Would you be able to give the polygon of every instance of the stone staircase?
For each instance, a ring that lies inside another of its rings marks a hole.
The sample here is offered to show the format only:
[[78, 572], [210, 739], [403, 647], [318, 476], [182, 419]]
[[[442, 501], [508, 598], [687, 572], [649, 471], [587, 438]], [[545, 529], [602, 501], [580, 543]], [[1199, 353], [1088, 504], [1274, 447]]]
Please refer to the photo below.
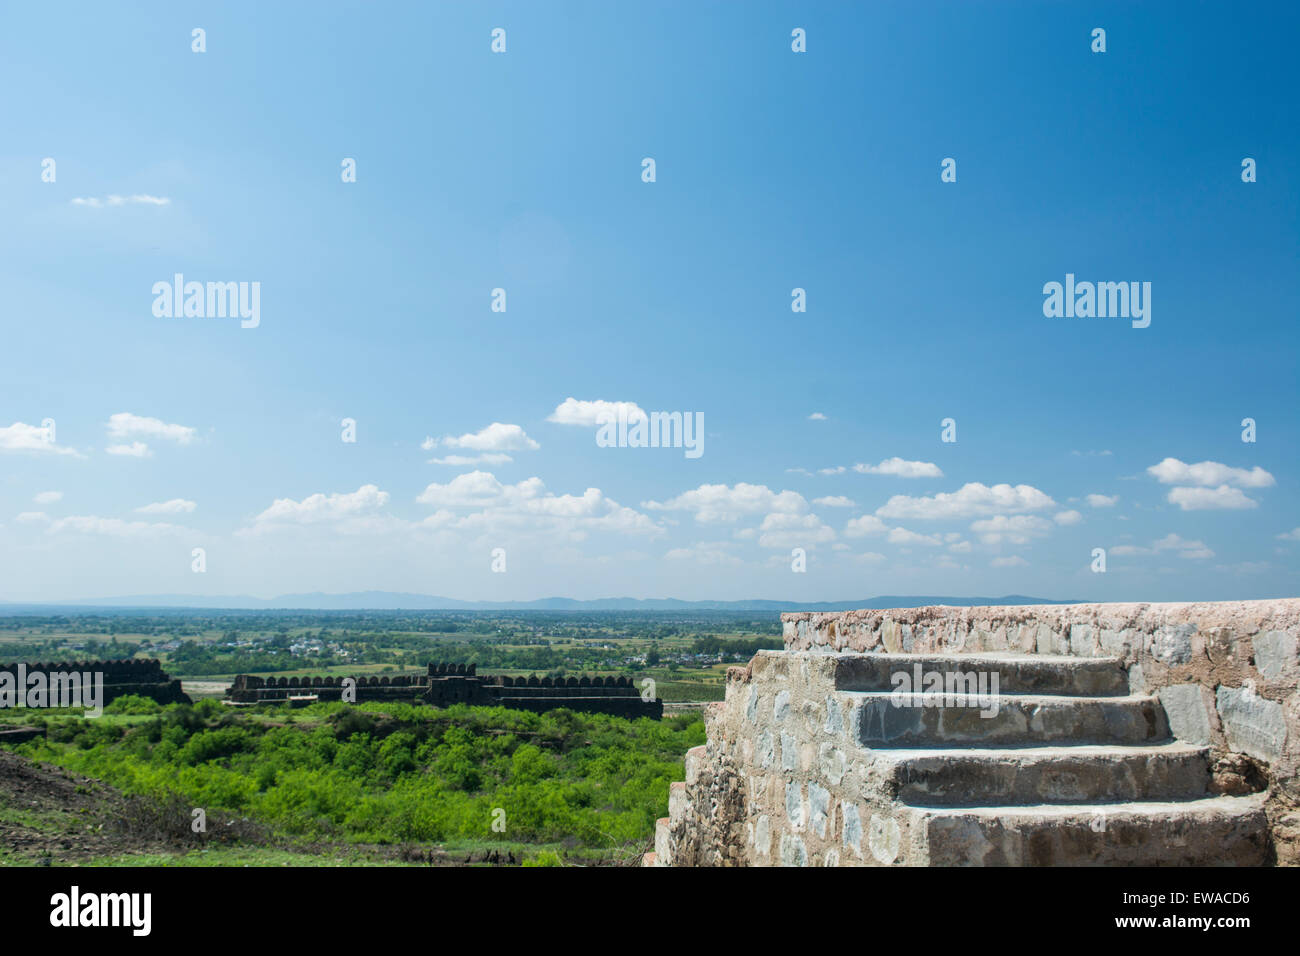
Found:
[[[824, 713], [842, 713], [846, 782], [855, 792], [839, 796], [866, 807], [842, 809], [838, 827], [865, 825], [871, 855], [859, 853], [863, 863], [947, 866], [1156, 865], [1262, 865], [1272, 862], [1263, 794], [1233, 797], [1212, 795], [1209, 749], [1173, 740], [1163, 708], [1155, 697], [1130, 694], [1128, 674], [1118, 659], [1002, 654], [923, 655], [874, 653], [836, 656]], [[996, 674], [998, 695], [956, 704], [893, 691], [892, 676], [917, 671], [927, 673], [983, 675], [989, 689]], [[669, 817], [659, 821], [649, 865], [672, 865], [674, 834], [680, 831], [709, 751], [700, 746], [686, 755], [687, 781], [671, 785]], [[788, 834], [771, 862], [802, 863], [808, 827], [792, 807]], [[825, 847], [834, 847], [836, 802], [825, 780], [809, 784], [818, 794], [821, 821], [831, 820]], [[798, 767], [777, 783], [804, 800]], [[821, 852], [822, 862], [858, 862], [836, 848]], [[798, 835], [798, 850], [786, 854], [786, 845]], [[810, 716], [819, 705], [803, 705]]]

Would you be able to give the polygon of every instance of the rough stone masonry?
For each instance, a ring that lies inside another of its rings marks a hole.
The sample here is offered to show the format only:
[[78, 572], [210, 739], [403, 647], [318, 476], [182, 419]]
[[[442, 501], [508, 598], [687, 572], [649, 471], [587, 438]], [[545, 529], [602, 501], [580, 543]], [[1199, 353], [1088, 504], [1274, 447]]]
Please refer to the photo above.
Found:
[[[747, 666], [729, 669], [726, 698], [706, 711], [707, 743], [687, 754], [685, 780], [671, 785], [668, 817], [659, 821], [647, 865], [1295, 865], [1300, 862], [1300, 656], [1300, 598], [1246, 602], [919, 608], [783, 614], [785, 650], [760, 652]], [[917, 666], [950, 679], [994, 673], [1000, 693], [996, 712], [899, 695], [897, 674]]]

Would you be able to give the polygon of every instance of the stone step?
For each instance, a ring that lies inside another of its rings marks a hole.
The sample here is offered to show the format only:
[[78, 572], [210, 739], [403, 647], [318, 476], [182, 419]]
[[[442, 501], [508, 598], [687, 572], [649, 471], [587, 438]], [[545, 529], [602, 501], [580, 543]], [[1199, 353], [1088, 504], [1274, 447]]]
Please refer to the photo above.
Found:
[[688, 750], [684, 757], [685, 784], [690, 785], [696, 782], [700, 769], [707, 764], [707, 745], [699, 745]]
[[1124, 696], [1130, 692], [1127, 672], [1118, 658], [1083, 658], [1063, 656], [1001, 654], [970, 654], [946, 655], [867, 653], [840, 656], [835, 662], [835, 680], [837, 689], [849, 691], [891, 691], [895, 689], [895, 675], [905, 674], [912, 683], [911, 690], [925, 689], [915, 683], [918, 664], [922, 676], [934, 673], [984, 676], [985, 685], [992, 690], [992, 675], [997, 674], [999, 692], [1003, 694], [1022, 694], [1095, 696]]
[[1180, 802], [1148, 802], [1107, 805], [1071, 805], [910, 810], [912, 834], [924, 851], [922, 863], [939, 866], [1095, 866], [1099, 865], [1234, 866], [1270, 865], [1272, 854], [1261, 794], [1247, 797], [1218, 797]]
[[891, 798], [915, 806], [1021, 805], [1194, 799], [1206, 795], [1209, 780], [1208, 748], [1175, 742], [1151, 747], [1098, 746], [1094, 745], [1005, 749], [890, 749], [874, 751], [869, 774]]
[[840, 692], [851, 709], [851, 721], [861, 745], [871, 750], [886, 747], [960, 747], [964, 746], [1023, 747], [1057, 744], [1148, 744], [1168, 741], [1170, 737], [1164, 710], [1155, 698], [1147, 696], [1109, 697], [1070, 697], [1027, 695], [1004, 695], [975, 702], [978, 706], [951, 706], [926, 702], [925, 695], [866, 692]]
[[654, 853], [656, 866], [672, 866], [670, 839], [670, 820], [666, 818], [659, 818], [655, 825]]
[[670, 782], [669, 795], [669, 814], [668, 818], [674, 825], [682, 822], [688, 806], [686, 785], [684, 781]]

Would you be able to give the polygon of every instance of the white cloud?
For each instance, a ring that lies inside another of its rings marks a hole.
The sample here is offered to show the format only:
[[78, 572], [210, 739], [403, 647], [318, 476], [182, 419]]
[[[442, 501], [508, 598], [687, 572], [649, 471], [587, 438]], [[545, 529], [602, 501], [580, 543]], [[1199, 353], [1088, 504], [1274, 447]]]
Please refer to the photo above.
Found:
[[977, 520], [971, 524], [971, 530], [977, 533], [984, 544], [992, 546], [998, 545], [1005, 541], [1015, 544], [1026, 544], [1031, 538], [1046, 535], [1052, 528], [1052, 523], [1043, 518], [1029, 515], [998, 515], [990, 518]]
[[570, 397], [560, 404], [546, 420], [560, 424], [596, 427], [604, 421], [617, 421], [621, 414], [630, 422], [643, 418], [648, 419], [648, 415], [634, 402], [611, 402], [602, 400], [584, 401]]
[[1213, 557], [1215, 553], [1199, 541], [1189, 541], [1172, 533], [1153, 543], [1153, 550], [1158, 552], [1169, 550], [1178, 551], [1181, 558], [1192, 558], [1199, 559]]
[[513, 462], [512, 456], [502, 453], [486, 453], [476, 456], [450, 455], [439, 458], [428, 459], [429, 464], [444, 465], [462, 467], [478, 465], [498, 465]]
[[316, 493], [299, 501], [289, 498], [276, 499], [273, 504], [255, 517], [254, 525], [312, 524], [331, 523], [364, 516], [379, 511], [387, 502], [390, 496], [372, 483], [360, 487], [356, 492], [328, 494]]
[[949, 545], [948, 550], [953, 553], [970, 553], [972, 550], [972, 544], [968, 541], [959, 541]]
[[475, 433], [468, 433], [457, 437], [449, 436], [442, 439], [441, 444], [446, 447], [482, 452], [500, 452], [540, 449], [540, 444], [527, 436], [523, 428], [519, 425], [494, 422]]
[[185, 528], [173, 524], [138, 521], [125, 521], [121, 519], [92, 516], [71, 516], [54, 521], [48, 529], [50, 533], [62, 533], [66, 532], [101, 535], [115, 537], [153, 537], [173, 533], [187, 532]]
[[515, 504], [538, 497], [544, 493], [544, 483], [536, 476], [511, 485], [504, 485], [490, 473], [476, 470], [458, 476], [446, 484], [432, 483], [416, 498], [417, 502], [439, 508], [480, 508], [495, 505]]
[[782, 512], [767, 515], [760, 526], [759, 546], [766, 548], [784, 548], [803, 547], [830, 542], [835, 539], [835, 532], [823, 523], [816, 515], [808, 514], [800, 515]]
[[820, 475], [836, 475], [845, 473], [848, 469], [844, 466], [835, 466], [833, 467], [828, 467], [817, 470]]
[[1147, 472], [1164, 484], [1174, 484], [1208, 486], [1228, 484], [1239, 487], [1256, 488], [1268, 487], [1275, 484], [1275, 479], [1270, 473], [1258, 466], [1250, 470], [1232, 467], [1214, 461], [1205, 461], [1190, 465], [1168, 456], [1158, 464], [1147, 468]]
[[194, 511], [197, 505], [194, 501], [178, 498], [166, 501], [153, 503], [134, 509], [136, 513], [145, 514], [171, 514], [190, 513]]
[[1054, 516], [1053, 520], [1059, 525], [1064, 526], [1069, 526], [1079, 524], [1082, 520], [1082, 514], [1076, 510], [1072, 509], [1060, 512]]
[[820, 412], [814, 412], [808, 416], [808, 419], [814, 421], [823, 421], [827, 420], [827, 416]]
[[166, 197], [159, 197], [146, 194], [137, 194], [126, 196], [112, 194], [102, 199], [95, 197], [76, 197], [71, 200], [71, 204], [93, 208], [116, 207], [128, 205], [140, 205], [163, 206], [170, 204], [171, 200]]
[[896, 527], [889, 531], [887, 540], [892, 544], [907, 546], [916, 545], [930, 547], [942, 546], [943, 542], [939, 535], [923, 535], [901, 527]]
[[1281, 540], [1294, 541], [1300, 541], [1300, 526], [1290, 531], [1277, 535], [1277, 538]]
[[844, 531], [845, 537], [860, 537], [884, 534], [889, 530], [883, 521], [873, 515], [864, 515], [847, 521]]
[[886, 560], [885, 555], [875, 552], [860, 552], [862, 553], [843, 554], [842, 557], [847, 560], [857, 563], [866, 564], [878, 564]]
[[825, 507], [855, 507], [855, 501], [844, 496], [825, 496], [813, 499], [813, 504]]
[[1168, 551], [1177, 552], [1179, 557], [1187, 559], [1202, 559], [1213, 557], [1214, 553], [1201, 540], [1189, 541], [1174, 533], [1170, 533], [1163, 538], [1156, 541], [1149, 547], [1129, 545], [1120, 545], [1108, 549], [1111, 554], [1123, 556], [1134, 555], [1152, 555]]
[[16, 516], [15, 520], [19, 522], [28, 523], [44, 522], [49, 520], [47, 515], [42, 512], [22, 512]]
[[50, 432], [44, 427], [17, 422], [9, 426], [0, 427], [0, 451], [23, 451], [50, 452], [58, 454], [72, 455], [80, 457], [76, 451], [70, 448], [60, 446], [48, 440]]
[[1011, 555], [1013, 556], [1000, 557], [994, 558], [991, 562], [991, 566], [996, 567], [1010, 567], [1027, 566], [1028, 562], [1019, 556]]
[[62, 499], [63, 495], [62, 491], [45, 491], [37, 494], [32, 498], [35, 503], [44, 505], [56, 503]]
[[1236, 510], [1256, 508], [1259, 503], [1248, 497], [1240, 489], [1224, 484], [1216, 488], [1188, 487], [1177, 487], [1170, 490], [1167, 499], [1171, 504], [1177, 504], [1183, 511], [1206, 510]]
[[[646, 515], [626, 507], [607, 497], [598, 488], [587, 488], [582, 495], [557, 495], [546, 491], [540, 478], [533, 477], [511, 485], [502, 483], [491, 473], [476, 471], [458, 476], [447, 484], [431, 483], [415, 500], [440, 510], [422, 522], [422, 527], [433, 529], [452, 528], [486, 533], [508, 530], [545, 532], [566, 536], [571, 540], [579, 540], [589, 531], [658, 535], [664, 530]], [[473, 512], [461, 517], [454, 513], [463, 509]]]
[[897, 457], [893, 457], [882, 461], [876, 466], [860, 463], [854, 465], [853, 470], [859, 473], [885, 475], [906, 478], [935, 477], [942, 477], [943, 473], [936, 464], [922, 461], [908, 461]]
[[685, 548], [674, 548], [665, 553], [665, 558], [671, 560], [691, 561], [704, 565], [740, 565], [744, 562], [731, 551], [735, 546], [732, 542], [699, 542]]
[[955, 493], [941, 493], [931, 497], [914, 497], [895, 495], [875, 513], [883, 517], [904, 519], [911, 518], [926, 519], [961, 518], [1042, 510], [1056, 505], [1051, 497], [1036, 488], [1024, 484], [1013, 486], [1003, 483], [991, 487], [974, 481], [964, 485]]
[[1088, 505], [1093, 508], [1105, 508], [1114, 506], [1119, 500], [1119, 495], [1109, 496], [1092, 493], [1085, 496], [1085, 500]]
[[130, 444], [120, 444], [110, 445], [105, 448], [106, 453], [113, 455], [143, 458], [148, 457], [152, 457], [152, 453], [147, 444], [139, 441], [135, 441]]
[[156, 418], [144, 417], [124, 412], [111, 415], [107, 425], [109, 439], [122, 440], [136, 436], [146, 438], [173, 441], [183, 445], [188, 444], [194, 440], [196, 433], [194, 428], [177, 424], [168, 424]]
[[778, 512], [792, 514], [802, 514], [808, 510], [808, 504], [801, 494], [786, 489], [778, 493], [763, 485], [738, 483], [733, 487], [722, 484], [706, 484], [664, 502], [646, 501], [641, 505], [648, 510], [681, 510], [693, 512], [697, 522], [704, 523], [732, 522], [745, 515]]

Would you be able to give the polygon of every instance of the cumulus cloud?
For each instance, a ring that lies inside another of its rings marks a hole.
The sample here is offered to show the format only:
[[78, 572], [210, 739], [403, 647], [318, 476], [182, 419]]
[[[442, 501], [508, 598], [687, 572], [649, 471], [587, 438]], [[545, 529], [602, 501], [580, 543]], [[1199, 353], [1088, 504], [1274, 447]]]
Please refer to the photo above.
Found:
[[[416, 498], [418, 502], [439, 509], [420, 524], [429, 530], [454, 529], [488, 532], [507, 529], [553, 532], [577, 540], [590, 531], [659, 535], [664, 530], [645, 514], [624, 506], [604, 495], [600, 489], [588, 488], [580, 495], [556, 495], [546, 490], [540, 478], [534, 477], [512, 484], [501, 483], [492, 473], [476, 471], [460, 475], [446, 484], [432, 483]], [[470, 511], [462, 516], [459, 511]]]
[[1250, 469], [1231, 467], [1218, 462], [1206, 461], [1194, 464], [1187, 464], [1175, 458], [1167, 457], [1159, 463], [1147, 468], [1147, 472], [1163, 484], [1171, 484], [1205, 486], [1229, 485], [1238, 487], [1257, 488], [1268, 487], [1275, 484], [1275, 479], [1270, 473], [1258, 466]]
[[427, 461], [431, 464], [464, 467], [478, 465], [498, 465], [513, 462], [512, 456], [504, 453], [485, 453], [477, 456], [451, 455], [432, 458]]
[[193, 427], [166, 423], [156, 418], [139, 416], [124, 412], [111, 415], [106, 427], [109, 439], [121, 441], [134, 437], [173, 441], [183, 445], [191, 443], [195, 439], [196, 431]]
[[1300, 541], [1300, 526], [1290, 531], [1277, 535], [1277, 538], [1281, 540], [1294, 541]]
[[1105, 508], [1114, 506], [1119, 500], [1119, 495], [1109, 496], [1093, 493], [1085, 496], [1085, 500], [1088, 505], [1093, 508]]
[[814, 514], [773, 513], [766, 516], [759, 529], [758, 545], [762, 548], [784, 548], [803, 547], [830, 542], [835, 539], [835, 532], [827, 526]]
[[107, 446], [105, 450], [108, 454], [120, 456], [135, 457], [141, 458], [152, 457], [152, 452], [146, 443], [138, 441], [127, 444], [116, 444]]
[[1216, 488], [1194, 487], [1177, 487], [1170, 490], [1167, 499], [1171, 504], [1176, 504], [1184, 511], [1207, 510], [1240, 510], [1258, 507], [1258, 502], [1248, 497], [1240, 489], [1224, 484]]
[[861, 537], [885, 534], [889, 530], [885, 523], [873, 515], [864, 515], [847, 521], [844, 531], [845, 537]]
[[37, 494], [32, 498], [35, 503], [44, 505], [56, 503], [62, 499], [63, 495], [62, 491], [45, 491]]
[[856, 563], [874, 565], [886, 561], [885, 555], [875, 552], [861, 552], [859, 553], [841, 553], [840, 558]]
[[154, 537], [188, 531], [184, 528], [173, 524], [141, 521], [126, 521], [122, 519], [93, 516], [71, 516], [53, 521], [48, 530], [51, 534], [74, 533], [115, 537]]
[[42, 512], [22, 512], [16, 516], [15, 520], [22, 523], [35, 523], [49, 521], [48, 516]]
[[814, 412], [808, 416], [808, 419], [814, 421], [823, 421], [827, 420], [827, 416], [820, 412]]
[[938, 535], [926, 535], [917, 533], [901, 527], [895, 527], [889, 531], [887, 540], [892, 544], [903, 546], [914, 546], [937, 547], [943, 544], [942, 538]]
[[535, 476], [512, 485], [503, 484], [492, 473], [475, 470], [458, 476], [448, 483], [432, 483], [416, 498], [417, 502], [439, 508], [480, 508], [492, 505], [502, 505], [534, 499], [544, 493], [544, 482]]
[[1145, 547], [1130, 545], [1119, 545], [1109, 549], [1111, 554], [1123, 556], [1134, 555], [1152, 555], [1164, 552], [1176, 552], [1179, 557], [1187, 559], [1203, 559], [1213, 557], [1214, 553], [1201, 540], [1189, 541], [1174, 533], [1171, 533], [1152, 543], [1150, 547]]
[[546, 421], [562, 424], [594, 427], [608, 421], [617, 421], [622, 415], [629, 423], [638, 419], [648, 419], [648, 415], [634, 402], [611, 402], [603, 400], [585, 401], [569, 397], [556, 408]]
[[[528, 436], [520, 425], [495, 422], [474, 433], [467, 433], [458, 437], [448, 436], [441, 439], [441, 446], [480, 452], [500, 452], [534, 450], [540, 448], [540, 444]], [[434, 447], [439, 442], [427, 438], [423, 446], [427, 449]]]
[[1070, 526], [1078, 524], [1082, 521], [1082, 514], [1076, 510], [1071, 509], [1057, 513], [1053, 519], [1058, 525], [1065, 526]]
[[352, 493], [313, 494], [299, 501], [289, 498], [275, 499], [272, 505], [256, 516], [253, 523], [256, 528], [266, 528], [276, 526], [338, 524], [351, 522], [349, 527], [359, 531], [361, 526], [356, 520], [373, 516], [385, 506], [391, 496], [373, 484], [365, 484]]
[[197, 505], [194, 501], [178, 498], [166, 501], [153, 503], [136, 508], [134, 512], [142, 514], [173, 514], [190, 513], [194, 511]]
[[0, 451], [15, 452], [33, 451], [69, 455], [80, 457], [76, 451], [70, 448], [60, 446], [50, 440], [50, 430], [46, 427], [30, 425], [20, 422], [16, 422], [9, 426], [0, 427]]
[[813, 499], [813, 504], [825, 507], [855, 507], [855, 501], [844, 496], [825, 496]]
[[920, 461], [908, 461], [898, 457], [892, 457], [874, 465], [859, 463], [852, 466], [855, 473], [885, 475], [904, 478], [942, 477], [943, 473], [939, 467], [933, 463]]
[[1053, 527], [1052, 523], [1043, 518], [1029, 515], [998, 515], [990, 518], [977, 520], [971, 524], [971, 530], [979, 535], [980, 539], [984, 544], [992, 546], [998, 545], [1005, 541], [1014, 544], [1026, 544], [1031, 538], [1045, 536]]
[[1010, 567], [1027, 566], [1028, 562], [1019, 556], [1012, 555], [1012, 556], [999, 557], [995, 558], [991, 561], [991, 566], [996, 567]]
[[932, 520], [936, 519], [978, 517], [990, 515], [1042, 510], [1056, 505], [1052, 498], [1036, 488], [1024, 484], [1013, 486], [1003, 483], [990, 487], [978, 482], [964, 484], [957, 492], [926, 497], [894, 496], [883, 506], [876, 511], [877, 515], [888, 518]]
[[704, 484], [664, 502], [647, 501], [642, 503], [643, 509], [668, 511], [677, 510], [692, 512], [697, 522], [704, 523], [733, 522], [746, 515], [778, 513], [799, 514], [807, 512], [809, 507], [805, 498], [796, 492], [785, 490], [778, 493], [763, 485], [737, 483], [734, 487], [723, 484]]

